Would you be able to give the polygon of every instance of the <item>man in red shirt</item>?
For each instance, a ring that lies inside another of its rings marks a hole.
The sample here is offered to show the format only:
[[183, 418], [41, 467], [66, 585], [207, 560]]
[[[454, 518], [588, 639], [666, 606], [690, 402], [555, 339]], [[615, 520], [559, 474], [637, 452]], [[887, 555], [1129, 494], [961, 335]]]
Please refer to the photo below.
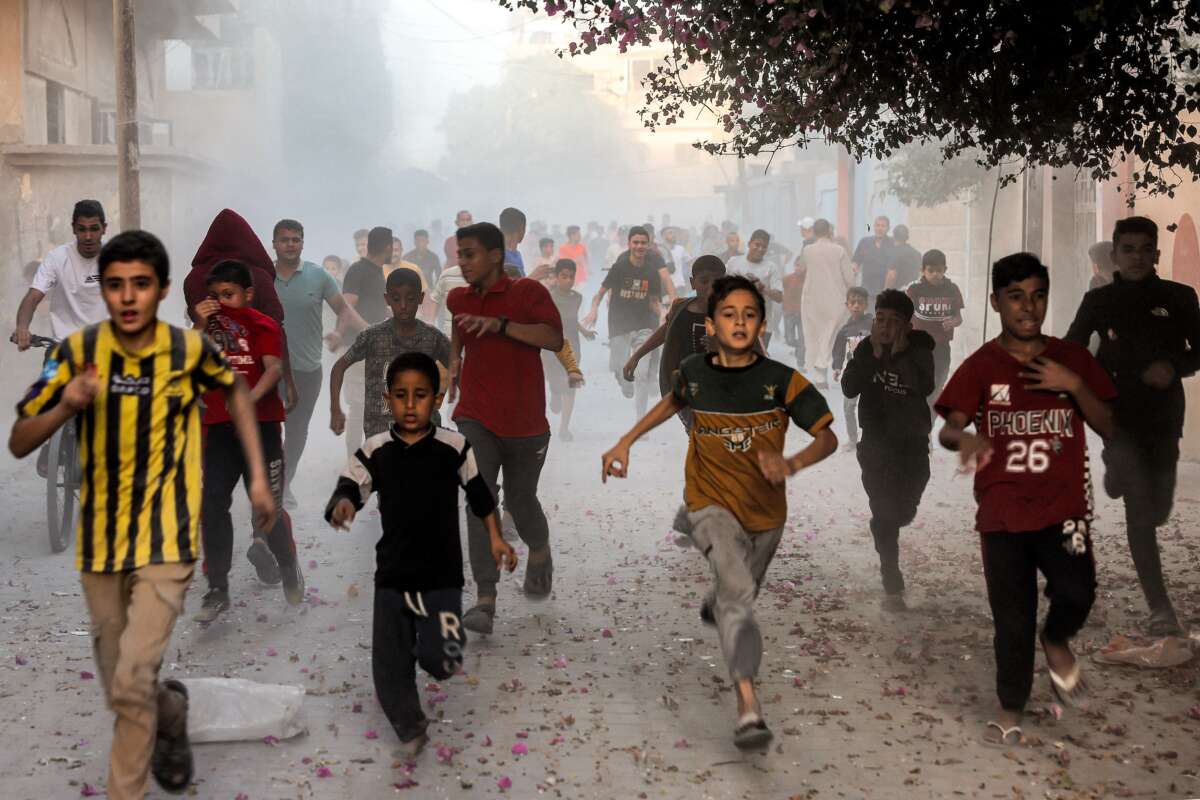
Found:
[[[548, 290], [539, 282], [527, 279], [511, 280], [504, 271], [505, 237], [495, 225], [480, 222], [457, 230], [457, 250], [466, 286], [451, 290], [446, 305], [454, 321], [451, 345], [449, 403], [459, 396], [453, 418], [476, 454], [479, 469], [494, 496], [502, 469], [505, 500], [521, 537], [529, 548], [524, 590], [528, 597], [539, 599], [550, 595], [553, 569], [547, 520], [537, 497], [537, 486], [549, 443], [549, 425], [545, 415], [544, 380], [540, 350], [558, 351], [563, 345], [562, 322]], [[499, 570], [491, 555], [489, 535], [480, 521], [468, 516], [468, 544], [472, 573], [477, 586], [476, 605], [462, 616], [463, 627], [478, 633], [492, 632]]]
[[1064, 705], [1073, 705], [1085, 692], [1079, 664], [1068, 642], [1083, 627], [1095, 598], [1095, 566], [1089, 528], [1092, 518], [1092, 492], [1084, 422], [1108, 439], [1116, 428], [1110, 402], [1117, 394], [1110, 377], [1083, 346], [1042, 335], [1049, 285], [1048, 269], [1029, 253], [1019, 253], [1002, 258], [993, 265], [991, 305], [999, 314], [1003, 332], [962, 362], [934, 406], [947, 421], [939, 437], [945, 448], [958, 451], [963, 465], [974, 470], [978, 509], [976, 527], [981, 534], [985, 579], [995, 628], [994, 641], [1000, 714], [985, 729], [985, 741], [1002, 747], [1021, 743], [1020, 717], [1032, 690], [1038, 601], [1037, 571], [1045, 575], [1050, 606], [1040, 638], [1049, 669], [1052, 690]]
[[[456, 234], [452, 234], [445, 239], [444, 247], [445, 261], [443, 266], [443, 270], [459, 265], [458, 244]], [[461, 210], [457, 212], [455, 219], [455, 224], [456, 230], [472, 225], [473, 219], [471, 212], [465, 210]]]
[[[208, 296], [191, 309], [197, 328], [207, 333], [235, 371], [243, 376], [251, 389], [250, 398], [255, 404], [268, 478], [279, 513], [271, 530], [254, 530], [247, 556], [264, 583], [282, 583], [287, 601], [294, 606], [304, 599], [304, 585], [295, 551], [290, 518], [282, 504], [285, 475], [282, 436], [285, 412], [277, 387], [283, 373], [283, 340], [280, 325], [252, 307], [254, 292], [251, 268], [239, 261], [223, 260], [212, 266], [207, 275]], [[247, 472], [243, 452], [220, 391], [204, 395], [203, 497], [201, 510], [202, 540], [208, 589], [195, 620], [210, 623], [229, 607], [228, 578], [231, 567], [234, 536], [230, 511], [233, 490]]]

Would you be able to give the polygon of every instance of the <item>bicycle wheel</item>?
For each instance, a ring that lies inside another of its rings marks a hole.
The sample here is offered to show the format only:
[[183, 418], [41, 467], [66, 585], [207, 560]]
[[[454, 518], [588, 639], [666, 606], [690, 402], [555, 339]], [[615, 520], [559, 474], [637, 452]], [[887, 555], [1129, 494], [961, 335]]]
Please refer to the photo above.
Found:
[[72, 539], [77, 504], [78, 468], [74, 431], [65, 426], [54, 433], [48, 444], [46, 507], [49, 541], [52, 552], [57, 553], [66, 549]]

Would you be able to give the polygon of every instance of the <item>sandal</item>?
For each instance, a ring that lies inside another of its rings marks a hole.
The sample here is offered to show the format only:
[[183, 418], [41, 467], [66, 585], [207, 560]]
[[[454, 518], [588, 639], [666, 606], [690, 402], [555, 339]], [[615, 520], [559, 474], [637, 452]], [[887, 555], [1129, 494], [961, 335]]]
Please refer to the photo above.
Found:
[[[1007, 728], [995, 721], [988, 721], [982, 741], [985, 745], [1001, 749], [1022, 745], [1024, 741], [1023, 730], [1018, 724]], [[994, 729], [999, 732], [998, 737], [990, 732]]]
[[176, 726], [180, 729], [174, 733], [166, 732], [160, 722], [158, 727], [151, 765], [153, 776], [162, 789], [170, 793], [182, 793], [192, 782], [194, 771], [194, 762], [187, 734], [188, 690], [182, 682], [173, 679], [162, 682], [162, 688], [178, 693], [183, 699], [182, 721]]
[[[1088, 692], [1087, 686], [1082, 677], [1082, 670], [1080, 660], [1076, 658], [1073, 666], [1068, 674], [1061, 676], [1047, 665], [1047, 669], [1051, 682], [1051, 689], [1058, 700], [1064, 707], [1075, 708], [1082, 708]], [[1043, 650], [1045, 647], [1045, 638], [1042, 637]]]
[[760, 750], [765, 749], [774, 736], [763, 719], [756, 712], [749, 712], [740, 718], [734, 730], [734, 744], [741, 750]]
[[548, 546], [545, 549], [545, 557], [539, 561], [532, 550], [529, 555], [523, 589], [529, 599], [545, 599], [552, 593], [553, 563], [551, 553]]

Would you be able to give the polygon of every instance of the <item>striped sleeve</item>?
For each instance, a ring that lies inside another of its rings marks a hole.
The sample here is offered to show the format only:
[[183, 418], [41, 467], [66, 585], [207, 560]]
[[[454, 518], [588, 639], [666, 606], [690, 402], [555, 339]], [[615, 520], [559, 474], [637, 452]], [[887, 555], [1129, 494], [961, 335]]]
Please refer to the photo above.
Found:
[[373, 490], [374, 483], [371, 472], [369, 451], [373, 451], [372, 442], [369, 438], [358, 451], [349, 458], [346, 466], [339, 478], [337, 484], [325, 510], [325, 520], [330, 522], [335, 505], [342, 499], [349, 499], [357, 510], [361, 510]]
[[40, 375], [17, 406], [18, 417], [25, 418], [36, 416], [55, 407], [59, 401], [67, 383], [72, 379], [73, 375], [68, 341], [64, 341], [54, 348], [47, 359]]
[[833, 416], [822, 394], [805, 378], [799, 372], [792, 370], [782, 401], [785, 409], [792, 420], [809, 433], [813, 435], [832, 424]]
[[193, 372], [197, 383], [207, 390], [232, 387], [235, 383], [236, 375], [222, 354], [208, 337], [200, 334], [200, 355]]
[[458, 471], [460, 484], [466, 493], [468, 504], [476, 517], [482, 519], [496, 510], [496, 500], [479, 470], [473, 451], [468, 443], [464, 439], [460, 465]]

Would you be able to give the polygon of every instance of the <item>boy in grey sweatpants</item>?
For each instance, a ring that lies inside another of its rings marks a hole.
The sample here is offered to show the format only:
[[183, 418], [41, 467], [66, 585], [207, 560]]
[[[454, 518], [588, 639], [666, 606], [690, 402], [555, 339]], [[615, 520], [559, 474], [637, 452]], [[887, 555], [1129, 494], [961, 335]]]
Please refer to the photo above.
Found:
[[[733, 734], [737, 747], [764, 748], [771, 739], [753, 684], [762, 658], [762, 635], [753, 613], [753, 604], [780, 539], [787, 515], [785, 484], [787, 477], [822, 460], [836, 450], [837, 440], [829, 427], [833, 418], [823, 397], [798, 371], [755, 352], [754, 347], [765, 318], [764, 299], [754, 283], [741, 276], [728, 276], [714, 282], [705, 322], [708, 338], [717, 342], [718, 352], [693, 354], [681, 362], [672, 390], [604, 456], [602, 478], [627, 476], [630, 448], [638, 438], [687, 407], [694, 415], [685, 472], [685, 493], [692, 540], [708, 561], [715, 581], [700, 616], [717, 626], [720, 643], [738, 697], [738, 716]], [[814, 437], [808, 447], [789, 458], [782, 454], [789, 419]]]

